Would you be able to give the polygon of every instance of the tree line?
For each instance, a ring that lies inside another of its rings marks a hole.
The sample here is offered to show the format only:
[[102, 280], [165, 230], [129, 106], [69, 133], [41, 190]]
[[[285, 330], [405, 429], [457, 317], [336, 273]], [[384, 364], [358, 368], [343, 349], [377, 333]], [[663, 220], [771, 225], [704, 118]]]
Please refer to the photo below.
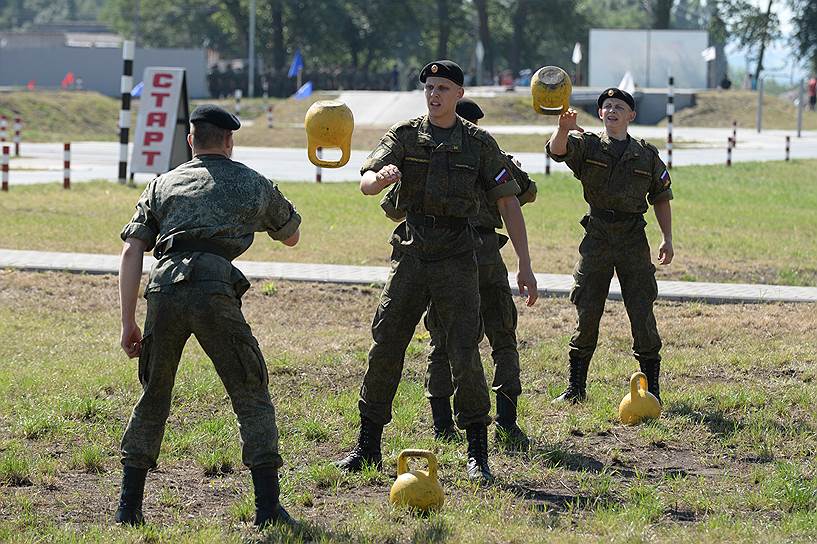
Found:
[[[370, 74], [389, 74], [397, 64], [401, 70], [411, 70], [434, 58], [454, 58], [471, 74], [481, 74], [487, 82], [506, 69], [515, 74], [525, 68], [536, 68], [544, 62], [568, 67], [576, 41], [586, 48], [589, 28], [690, 29], [709, 30], [711, 43], [721, 48], [731, 41], [749, 49], [755, 61], [755, 73], [762, 71], [764, 51], [772, 41], [781, 39], [777, 10], [788, 8], [793, 14], [794, 32], [790, 39], [804, 60], [817, 70], [817, 3], [812, 0], [765, 0], [758, 6], [746, 0], [256, 0], [255, 42], [259, 73], [284, 74], [296, 49], [301, 51], [307, 70], [319, 70], [327, 80], [350, 72], [363, 81]], [[31, 0], [0, 0], [0, 29], [29, 28], [48, 21], [96, 19], [146, 47], [206, 47], [224, 58], [247, 58], [250, 0]], [[480, 40], [484, 53], [481, 65], [476, 62], [476, 42]]]

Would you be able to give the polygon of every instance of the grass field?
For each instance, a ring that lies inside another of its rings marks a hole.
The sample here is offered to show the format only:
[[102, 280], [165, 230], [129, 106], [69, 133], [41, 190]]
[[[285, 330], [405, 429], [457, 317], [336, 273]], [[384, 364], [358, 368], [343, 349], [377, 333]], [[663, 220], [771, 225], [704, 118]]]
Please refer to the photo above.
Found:
[[[491, 464], [499, 482], [490, 488], [477, 489], [464, 480], [465, 444], [434, 443], [422, 385], [428, 340], [421, 327], [409, 348], [392, 424], [384, 432], [385, 469], [348, 477], [329, 465], [354, 444], [357, 422], [356, 398], [370, 341], [369, 325], [378, 295], [377, 289], [257, 281], [244, 300], [244, 310], [265, 353], [281, 436], [283, 501], [293, 515], [307, 522], [315, 542], [403, 543], [666, 542], [805, 542], [817, 539], [817, 466], [813, 454], [817, 428], [817, 308], [813, 305], [708, 306], [699, 304], [657, 303], [656, 312], [665, 342], [662, 390], [666, 410], [659, 421], [631, 428], [616, 423], [615, 410], [636, 365], [629, 355], [629, 329], [622, 304], [610, 302], [603, 321], [601, 343], [590, 372], [588, 403], [577, 407], [555, 408], [548, 403], [565, 383], [565, 346], [574, 322], [574, 308], [563, 299], [543, 299], [533, 308], [520, 307], [519, 335], [524, 393], [520, 407], [521, 423], [535, 443], [528, 454], [509, 454], [490, 444]], [[285, 542], [288, 537], [274, 530], [260, 536], [249, 527], [252, 505], [249, 473], [240, 463], [237, 427], [216, 374], [197, 343], [191, 339], [182, 359], [158, 470], [149, 475], [144, 508], [150, 524], [140, 529], [121, 529], [111, 525], [119, 484], [118, 442], [139, 389], [135, 365], [119, 351], [116, 281], [115, 277], [0, 271], [0, 542]], [[388, 506], [387, 495], [400, 449], [421, 446], [436, 451], [447, 502], [441, 513], [425, 518]], [[486, 374], [493, 375], [489, 359], [483, 352]]]
[[[739, 163], [730, 168], [719, 166], [683, 167], [673, 169], [675, 263], [659, 270], [659, 278], [695, 281], [751, 282], [796, 285], [817, 285], [817, 213], [817, 161], [793, 161], [789, 163]], [[105, 182], [75, 184], [70, 191], [64, 191], [59, 184], [15, 187], [0, 196], [0, 248], [101, 253], [118, 253], [122, 247], [117, 233], [130, 218], [140, 190]], [[389, 256], [387, 238], [394, 224], [382, 215], [378, 198], [361, 196], [356, 183], [334, 184], [283, 183], [280, 187], [298, 208], [304, 219], [301, 245], [288, 249], [261, 236], [242, 259], [364, 265], [387, 265]], [[546, 177], [538, 175], [539, 195], [536, 203], [524, 207], [535, 272], [571, 273], [582, 231], [578, 221], [586, 208], [578, 181], [562, 173]], [[647, 214], [650, 240], [655, 251], [661, 238], [651, 211]], [[513, 267], [510, 243], [504, 253]]]

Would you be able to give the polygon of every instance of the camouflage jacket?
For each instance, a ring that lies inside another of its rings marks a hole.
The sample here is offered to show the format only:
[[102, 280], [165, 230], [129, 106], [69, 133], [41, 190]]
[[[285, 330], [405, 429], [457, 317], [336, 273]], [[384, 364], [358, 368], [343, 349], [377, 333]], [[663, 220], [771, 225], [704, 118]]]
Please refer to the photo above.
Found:
[[548, 144], [547, 153], [554, 161], [566, 163], [576, 178], [582, 182], [584, 197], [591, 207], [629, 213], [646, 213], [649, 204], [673, 198], [669, 173], [656, 148], [644, 140], [638, 140], [631, 137], [628, 146], [618, 160], [610, 150], [610, 137], [604, 132], [597, 134], [589, 132], [571, 132], [568, 137], [566, 154], [560, 156], [552, 153]]
[[[434, 141], [428, 117], [423, 116], [392, 126], [361, 166], [361, 175], [369, 170], [377, 171], [389, 164], [397, 166], [402, 174], [396, 197], [396, 209], [406, 213], [467, 218], [474, 218], [479, 214], [481, 198], [491, 203], [504, 196], [517, 195], [520, 191], [507, 161], [494, 140], [487, 132], [458, 117], [447, 143], [438, 144]], [[474, 249], [481, 243], [470, 228], [455, 229], [433, 228], [401, 223], [393, 233], [391, 242], [395, 247], [427, 259], [440, 259]]]
[[[250, 287], [245, 277], [230, 261], [245, 252], [253, 242], [255, 232], [265, 232], [275, 240], [285, 240], [297, 232], [301, 219], [293, 206], [270, 180], [244, 165], [220, 155], [198, 155], [190, 161], [151, 181], [142, 193], [131, 221], [122, 228], [121, 239], [135, 238], [146, 242], [148, 250], [156, 248], [157, 263], [152, 268], [145, 293], [171, 290], [174, 284], [183, 281], [195, 281], [206, 291], [240, 296]], [[210, 252], [190, 251], [172, 251], [173, 244], [182, 241], [204, 241], [216, 248], [223, 257]]]

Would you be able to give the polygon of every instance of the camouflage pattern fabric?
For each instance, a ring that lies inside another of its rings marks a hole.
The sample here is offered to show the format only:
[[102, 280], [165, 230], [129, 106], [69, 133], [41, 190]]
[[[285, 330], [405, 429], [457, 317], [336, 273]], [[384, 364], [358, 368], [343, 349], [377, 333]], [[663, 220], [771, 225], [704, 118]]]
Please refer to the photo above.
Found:
[[[453, 375], [455, 419], [460, 427], [490, 423], [488, 390], [479, 356], [478, 344], [482, 336], [479, 308], [478, 275], [475, 249], [481, 241], [471, 225], [454, 228], [436, 228], [402, 222], [392, 234], [392, 269], [372, 324], [373, 342], [368, 359], [368, 367], [361, 390], [359, 408], [362, 416], [378, 424], [387, 424], [391, 419], [391, 406], [401, 376], [406, 350], [417, 324], [431, 301], [436, 305], [441, 325], [447, 336], [447, 350]], [[521, 192], [503, 156], [491, 135], [458, 117], [448, 142], [439, 144], [434, 141], [427, 115], [393, 126], [362, 165], [361, 174], [369, 170], [377, 171], [389, 163], [397, 166], [402, 174], [395, 207], [404, 212], [471, 219], [478, 214], [482, 194], [489, 202]]]
[[[256, 340], [242, 314], [240, 297], [249, 287], [249, 282], [227, 257], [235, 258], [251, 246], [255, 232], [265, 232], [275, 240], [285, 240], [297, 232], [301, 219], [296, 210], [271, 181], [243, 165], [220, 155], [201, 155], [150, 182], [138, 202], [134, 216], [121, 232], [122, 239], [135, 238], [144, 241], [149, 249], [156, 248], [157, 262], [151, 270], [146, 290], [147, 312], [139, 364], [139, 378], [144, 391], [134, 410], [122, 441], [122, 463], [127, 466], [150, 468], [156, 466], [178, 365], [185, 342], [193, 333], [211, 359], [226, 389], [239, 422], [244, 463], [251, 468], [264, 466], [281, 467], [274, 410], [269, 396], [266, 366]], [[217, 249], [219, 255], [208, 251], [173, 251], [173, 243], [203, 241]]]
[[[640, 360], [660, 360], [661, 342], [653, 311], [653, 304], [657, 296], [655, 272], [645, 231], [646, 221], [638, 215], [615, 222], [587, 215], [581, 221], [585, 234], [579, 248], [580, 257], [573, 274], [575, 282], [569, 298], [576, 305], [578, 317], [576, 330], [570, 342], [570, 354], [572, 358], [589, 360], [596, 349], [600, 322], [613, 273], [617, 273], [622, 289], [622, 295], [631, 325], [634, 355]], [[592, 208], [638, 214], [647, 212], [648, 204], [673, 199], [670, 176], [655, 147], [645, 141], [632, 138], [618, 161], [611, 149], [609, 136], [605, 133], [595, 134], [586, 132], [569, 134], [566, 155], [555, 156], [548, 147], [547, 152], [557, 162], [565, 162], [582, 183], [585, 199]]]

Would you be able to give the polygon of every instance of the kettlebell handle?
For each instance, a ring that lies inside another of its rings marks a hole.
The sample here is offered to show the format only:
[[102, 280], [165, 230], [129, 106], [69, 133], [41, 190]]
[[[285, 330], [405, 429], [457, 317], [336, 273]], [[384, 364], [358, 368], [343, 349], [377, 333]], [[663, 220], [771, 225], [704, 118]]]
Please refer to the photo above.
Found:
[[639, 396], [639, 383], [644, 391], [648, 391], [648, 383], [647, 378], [645, 374], [641, 372], [636, 372], [631, 376], [630, 383], [630, 387], [631, 399], [634, 399]]
[[[350, 157], [350, 146], [346, 146], [340, 147], [342, 154], [341, 158], [337, 161], [329, 161], [317, 158], [317, 145], [310, 145], [308, 149], [308, 157], [311, 163], [317, 166], [325, 168], [339, 168], [345, 165], [348, 161]], [[324, 146], [319, 146], [323, 149], [328, 149]]]
[[397, 462], [397, 472], [398, 476], [408, 472], [407, 460], [410, 458], [426, 458], [428, 465], [429, 478], [437, 479], [437, 473], [438, 465], [436, 457], [433, 452], [428, 450], [416, 449], [405, 449], [399, 454]]

